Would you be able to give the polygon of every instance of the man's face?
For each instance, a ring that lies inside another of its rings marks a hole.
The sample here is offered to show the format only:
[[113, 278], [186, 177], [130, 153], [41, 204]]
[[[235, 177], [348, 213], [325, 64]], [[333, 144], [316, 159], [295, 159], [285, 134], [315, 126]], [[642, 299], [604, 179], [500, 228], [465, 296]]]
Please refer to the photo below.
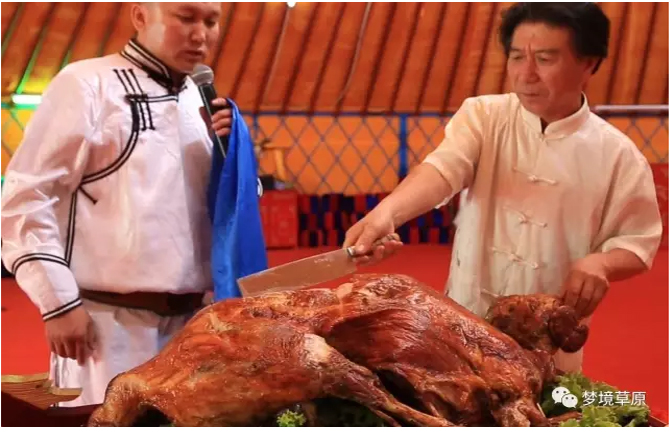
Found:
[[523, 23], [517, 27], [514, 33], [507, 65], [508, 75], [513, 89], [526, 109], [548, 122], [556, 121], [572, 113], [576, 100], [580, 100], [581, 94], [595, 64], [593, 59], [579, 59], [573, 48], [570, 29], [552, 27], [542, 23]]
[[133, 14], [133, 20], [141, 43], [168, 66], [180, 72], [190, 73], [197, 64], [204, 62], [211, 50], [215, 45], [218, 38], [221, 9], [220, 3], [201, 3], [178, 2], [174, 3], [143, 3]]

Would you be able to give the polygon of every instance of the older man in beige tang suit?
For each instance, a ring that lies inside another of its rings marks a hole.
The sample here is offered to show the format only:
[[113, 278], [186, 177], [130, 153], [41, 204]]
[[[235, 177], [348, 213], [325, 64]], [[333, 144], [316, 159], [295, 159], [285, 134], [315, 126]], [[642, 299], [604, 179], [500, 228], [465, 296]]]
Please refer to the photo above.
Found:
[[[595, 3], [522, 3], [509, 8], [504, 17], [499, 35], [507, 56], [507, 71], [514, 93], [468, 98], [446, 126], [444, 141], [390, 195], [347, 233], [345, 246], [356, 245], [361, 252], [369, 250], [373, 241], [394, 231], [401, 224], [452, 199], [458, 192], [463, 191], [447, 291], [449, 296], [478, 315], [484, 315], [497, 296], [543, 292], [560, 296], [588, 320], [606, 293], [611, 282], [637, 275], [651, 266], [660, 242], [662, 227], [652, 174], [647, 160], [627, 136], [591, 112], [583, 89], [608, 52], [609, 20]], [[557, 367], [567, 371], [581, 370], [582, 351], [574, 354], [557, 353]], [[388, 242], [374, 252], [377, 257], [398, 247], [398, 242]]]

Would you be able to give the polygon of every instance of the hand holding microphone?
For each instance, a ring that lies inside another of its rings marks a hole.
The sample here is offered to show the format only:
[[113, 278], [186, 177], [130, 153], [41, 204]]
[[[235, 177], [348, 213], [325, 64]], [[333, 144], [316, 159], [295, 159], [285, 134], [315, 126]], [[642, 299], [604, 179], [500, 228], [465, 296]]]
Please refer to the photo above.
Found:
[[[213, 71], [207, 66], [203, 64], [199, 64], [194, 69], [191, 78], [198, 87], [203, 102], [203, 106], [200, 110], [200, 114], [210, 130], [214, 132], [212, 139], [216, 148], [220, 149], [221, 154], [225, 161], [228, 151], [229, 136], [231, 132], [233, 121], [233, 110], [230, 108], [227, 100], [223, 98], [219, 98], [213, 85], [214, 77]], [[257, 194], [260, 198], [263, 194], [263, 187], [260, 178], [257, 178]]]
[[[231, 131], [232, 115], [232, 111], [230, 108], [226, 108], [228, 104], [227, 100], [223, 98], [217, 98], [212, 101], [212, 106], [219, 109], [213, 113], [210, 121], [206, 122], [208, 126], [217, 136], [221, 137], [229, 135]], [[209, 117], [204, 106], [200, 111], [203, 118]]]
[[215, 136], [219, 138], [219, 143], [224, 155], [227, 153], [227, 138], [231, 131], [232, 119], [232, 110], [228, 107], [228, 103], [226, 99], [218, 97], [215, 89], [213, 85], [214, 75], [211, 69], [205, 65], [201, 64], [196, 66], [191, 76], [192, 79], [199, 89], [204, 105], [200, 110], [200, 114], [210, 130], [214, 132]]

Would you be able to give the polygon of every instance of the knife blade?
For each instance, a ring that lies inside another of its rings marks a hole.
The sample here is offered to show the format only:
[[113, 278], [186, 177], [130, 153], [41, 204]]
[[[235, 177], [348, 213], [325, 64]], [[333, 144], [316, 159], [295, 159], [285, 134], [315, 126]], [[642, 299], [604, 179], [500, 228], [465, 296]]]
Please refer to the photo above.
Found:
[[250, 297], [264, 294], [304, 288], [337, 279], [357, 271], [357, 266], [353, 260], [354, 254], [354, 247], [350, 247], [309, 257], [266, 270], [238, 279], [237, 282], [243, 297]]

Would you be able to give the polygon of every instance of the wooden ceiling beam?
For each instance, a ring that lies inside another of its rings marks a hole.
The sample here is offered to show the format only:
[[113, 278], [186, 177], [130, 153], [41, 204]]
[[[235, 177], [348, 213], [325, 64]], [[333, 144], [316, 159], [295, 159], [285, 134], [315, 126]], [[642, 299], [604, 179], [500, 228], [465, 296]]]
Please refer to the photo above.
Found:
[[290, 9], [287, 4], [284, 9], [284, 16], [278, 34], [274, 35], [274, 43], [271, 51], [272, 55], [272, 59], [267, 65], [263, 74], [263, 78], [260, 84], [261, 86], [261, 90], [258, 94], [253, 108], [253, 113], [258, 113], [267, 94], [268, 86], [274, 72], [281, 49], [281, 45], [287, 28], [289, 17]]
[[237, 73], [230, 94], [232, 99], [236, 99], [237, 93], [239, 90], [240, 84], [246, 68], [251, 53], [255, 38], [257, 37], [260, 26], [265, 9], [265, 3], [260, 3], [260, 4], [252, 32], [252, 35], [249, 41], [249, 45], [248, 46], [244, 53], [243, 59], [241, 63], [240, 68]]
[[606, 97], [604, 104], [610, 104], [613, 96], [617, 75], [617, 70], [621, 70], [617, 66], [620, 53], [621, 52], [627, 28], [628, 17], [630, 9], [630, 3], [624, 3], [624, 9], [619, 27], [621, 28], [614, 52], [612, 62], [614, 66], [611, 73], [608, 78], [608, 83]]
[[648, 28], [647, 37], [643, 56], [642, 57], [642, 65], [634, 96], [635, 100], [635, 104], [640, 104], [642, 89], [642, 85], [644, 80], [647, 67], [650, 60], [649, 55], [656, 22], [656, 17], [659, 7], [659, 3], [655, 2], [652, 5], [651, 22]]
[[316, 81], [309, 103], [308, 112], [310, 115], [314, 114], [316, 101], [320, 92], [326, 68], [330, 60], [333, 48], [337, 39], [347, 3], [339, 2], [340, 8], [339, 9], [335, 25], [330, 37], [325, 56], [324, 55], [315, 83]]
[[419, 3], [416, 8], [411, 26], [410, 34], [404, 47], [404, 53], [397, 79], [395, 80], [391, 99], [390, 111], [395, 111], [399, 92], [401, 84], [405, 75], [408, 60], [413, 41], [416, 35], [422, 7], [424, 3]]
[[291, 98], [297, 77], [304, 61], [306, 50], [307, 52], [307, 43], [309, 38], [312, 37], [312, 33], [313, 25], [317, 18], [321, 3], [317, 2], [310, 13], [308, 26], [303, 36], [297, 60], [293, 66], [286, 91], [284, 95], [280, 111], [283, 115], [287, 111]]
[[437, 49], [440, 36], [442, 33], [444, 23], [448, 13], [448, 3], [444, 2], [441, 5], [439, 22], [431, 46], [428, 66], [424, 71], [423, 78], [422, 76], [420, 91], [414, 111], [415, 114], [420, 113], [429, 79], [437, 52]]
[[360, 109], [361, 113], [365, 113], [369, 112], [369, 107], [374, 90], [375, 84], [379, 73], [386, 49], [393, 19], [397, 10], [397, 3], [389, 3], [390, 11], [388, 14], [381, 45], [377, 54], [372, 74], [368, 86], [367, 92], [363, 104]]
[[235, 13], [236, 7], [236, 2], [227, 3], [231, 6], [230, 7], [225, 19], [224, 23], [220, 31], [219, 39], [218, 39], [213, 60], [211, 65], [211, 69], [216, 72], [220, 60], [223, 48], [224, 43], [228, 34], [229, 29]]
[[1, 48], [0, 58], [4, 57], [4, 54], [9, 45], [13, 35], [18, 25], [18, 23], [25, 8], [25, 2], [18, 3], [18, 5], [13, 14], [9, 24], [2, 37], [3, 38]]
[[444, 116], [448, 110], [450, 98], [457, 75], [459, 61], [460, 59], [468, 27], [470, 26], [470, 22], [469, 22], [472, 9], [472, 3], [467, 3], [467, 6], [464, 19], [462, 25], [461, 33], [458, 40], [456, 53], [452, 61], [450, 78], [444, 97], [441, 109], [440, 114]]
[[491, 38], [491, 33], [495, 31], [494, 26], [495, 22], [495, 18], [498, 12], [499, 2], [494, 2], [492, 6], [491, 11], [488, 18], [487, 30], [487, 34], [479, 61], [479, 64], [477, 70], [477, 75], [473, 83], [473, 86], [469, 93], [472, 95], [477, 95], [477, 92], [484, 70], [485, 61], [487, 57], [488, 53], [489, 45]]
[[104, 35], [97, 53], [97, 57], [100, 57], [104, 55], [108, 42], [114, 32], [116, 25], [121, 14], [121, 11], [123, 6], [123, 2], [119, 2], [121, 3], [116, 4], [116, 8], [110, 20], [109, 25]]
[[91, 4], [90, 2], [86, 2], [74, 28], [73, 32], [72, 32], [64, 55], [58, 67], [58, 71], [62, 70], [69, 62], [71, 58], [74, 47], [79, 37], [81, 30], [89, 12]]
[[51, 4], [43, 23], [38, 37], [32, 49], [30, 58], [24, 69], [20, 80], [14, 92], [16, 94], [22, 94], [23, 91], [29, 79], [38, 57], [41, 51], [49, 29], [50, 24], [55, 14], [56, 8], [63, 3], [54, 3]]
[[360, 26], [354, 51], [352, 53], [349, 63], [348, 72], [335, 104], [334, 113], [337, 117], [340, 114], [343, 103], [350, 84], [353, 77], [353, 73], [356, 66], [362, 45], [370, 15], [372, 6], [372, 2], [367, 2], [363, 19]]
[[[229, 3], [223, 5], [219, 36], [207, 61], [215, 71], [220, 69], [219, 85], [227, 87], [224, 92], [243, 101], [245, 111], [272, 109], [282, 114], [298, 109], [308, 114], [324, 111], [337, 115], [344, 109], [363, 113], [400, 111], [417, 114], [426, 111], [447, 114], [466, 97], [488, 92], [510, 91], [504, 57], [500, 51], [495, 27], [506, 3], [476, 6], [443, 3], [429, 7], [388, 4], [365, 4], [309, 5], [311, 10], [301, 10], [299, 34], [292, 27], [295, 13], [281, 4], [272, 7], [265, 4], [244, 5]], [[3, 80], [5, 94], [39, 91], [42, 84], [73, 61], [104, 55], [117, 47], [132, 32], [123, 3], [97, 5], [89, 1], [73, 5], [20, 2], [3, 9], [2, 54], [6, 75]], [[668, 101], [667, 67], [667, 5], [662, 3], [644, 4], [639, 7], [628, 4], [602, 3], [603, 10], [611, 19], [610, 56], [590, 82], [586, 93], [593, 104], [662, 104]], [[479, 23], [476, 35], [465, 27]]]

